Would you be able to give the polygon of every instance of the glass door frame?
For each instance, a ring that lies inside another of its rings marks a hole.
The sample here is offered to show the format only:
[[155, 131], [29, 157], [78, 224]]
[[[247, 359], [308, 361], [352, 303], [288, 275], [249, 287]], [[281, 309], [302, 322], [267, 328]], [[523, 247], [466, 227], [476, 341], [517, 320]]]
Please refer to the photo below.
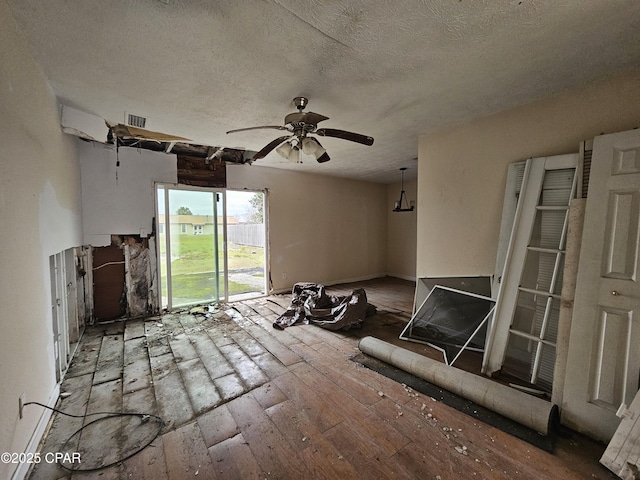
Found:
[[[268, 189], [239, 188], [226, 188], [225, 192], [254, 193], [258, 193], [262, 195], [263, 209], [264, 241], [264, 248], [263, 257], [264, 271], [263, 294], [256, 297], [265, 296], [269, 295], [271, 286], [270, 265], [269, 232], [269, 209], [268, 202], [269, 200]], [[225, 283], [226, 281], [225, 291], [227, 295], [227, 301], [229, 296], [229, 287], [228, 289], [229, 273], [227, 269], [227, 275], [225, 275]], [[225, 266], [228, 267], [228, 260], [227, 237], [225, 237]], [[227, 202], [225, 196], [225, 216], [224, 220], [225, 226], [225, 236], [227, 232]]]
[[[227, 237], [227, 212], [226, 189], [195, 186], [161, 182], [154, 182], [154, 193], [156, 237], [156, 250], [159, 308], [170, 310], [177, 307], [172, 304], [171, 265], [170, 257], [165, 258], [164, 264], [161, 255], [161, 242], [164, 242], [165, 252], [170, 252], [171, 225], [170, 212], [167, 214], [169, 203], [169, 190], [200, 191], [222, 196], [222, 213], [214, 210], [216, 222], [214, 229], [216, 273], [218, 277], [222, 271], [224, 273], [222, 285], [222, 289], [218, 289], [218, 298], [211, 301], [228, 302], [228, 286]], [[167, 302], [164, 306], [162, 290], [163, 285], [162, 276], [163, 265], [166, 270], [167, 278]], [[218, 216], [222, 216], [222, 252], [217, 251], [219, 235], [217, 220]], [[162, 213], [159, 208], [158, 194], [161, 188], [163, 192], [165, 209]], [[160, 214], [165, 215], [164, 232], [160, 234]], [[222, 254], [222, 270], [218, 263]], [[193, 305], [201, 303], [207, 302], [194, 302]], [[181, 304], [180, 307], [192, 304]], [[220, 286], [220, 280], [215, 283]]]

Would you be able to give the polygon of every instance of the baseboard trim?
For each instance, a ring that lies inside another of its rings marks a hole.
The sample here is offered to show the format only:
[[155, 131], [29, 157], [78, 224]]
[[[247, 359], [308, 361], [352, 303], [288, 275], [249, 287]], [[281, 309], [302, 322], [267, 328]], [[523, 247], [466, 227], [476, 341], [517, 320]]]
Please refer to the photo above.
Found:
[[[53, 412], [49, 409], [43, 409], [43, 410], [37, 425], [25, 450], [25, 453], [35, 453], [46, 431]], [[31, 466], [29, 463], [20, 463], [10, 479], [15, 480], [23, 480], [26, 476]], [[60, 391], [60, 384], [56, 384], [47, 403], [49, 407], [54, 408], [58, 399]]]
[[[323, 282], [315, 282], [326, 286], [330, 286], [342, 284], [359, 282], [378, 278], [382, 278], [389, 275], [385, 273], [379, 273], [360, 277], [354, 277], [345, 279], [335, 280]], [[270, 292], [270, 294], [274, 294], [291, 293], [293, 288], [293, 284], [291, 287], [287, 288], [279, 289], [275, 289]]]
[[377, 273], [379, 274], [374, 274], [360, 277], [356, 277], [338, 280], [329, 282], [325, 282], [324, 285], [329, 286], [337, 285], [342, 284], [360, 282], [380, 278], [387, 276], [387, 273]]
[[404, 275], [400, 274], [388, 273], [387, 276], [401, 279], [414, 282], [418, 281], [416, 276]]

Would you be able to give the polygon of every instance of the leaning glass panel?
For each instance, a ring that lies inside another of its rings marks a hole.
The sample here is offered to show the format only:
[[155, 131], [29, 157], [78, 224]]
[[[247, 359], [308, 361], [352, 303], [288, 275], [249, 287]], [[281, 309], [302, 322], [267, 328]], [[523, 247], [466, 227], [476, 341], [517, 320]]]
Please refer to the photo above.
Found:
[[465, 348], [483, 351], [486, 331], [486, 325], [493, 312], [495, 301], [487, 297], [436, 285], [431, 291], [400, 335], [401, 339], [428, 344], [443, 352], [446, 364], [452, 364]]

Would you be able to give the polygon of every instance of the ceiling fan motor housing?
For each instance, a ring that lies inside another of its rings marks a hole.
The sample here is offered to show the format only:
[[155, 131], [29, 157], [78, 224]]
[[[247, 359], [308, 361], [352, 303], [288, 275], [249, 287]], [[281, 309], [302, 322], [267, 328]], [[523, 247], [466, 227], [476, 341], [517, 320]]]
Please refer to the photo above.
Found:
[[308, 99], [305, 97], [294, 97], [293, 102], [296, 107], [299, 111], [301, 111], [305, 108], [308, 103]]

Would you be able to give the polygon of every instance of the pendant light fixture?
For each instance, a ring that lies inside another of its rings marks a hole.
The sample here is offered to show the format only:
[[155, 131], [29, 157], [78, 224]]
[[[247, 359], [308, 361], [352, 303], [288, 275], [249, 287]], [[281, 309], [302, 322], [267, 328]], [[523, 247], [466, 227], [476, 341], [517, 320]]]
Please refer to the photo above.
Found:
[[392, 211], [395, 212], [402, 212], [413, 211], [415, 207], [414, 201], [409, 202], [406, 195], [404, 188], [404, 172], [407, 168], [405, 167], [400, 168], [401, 174], [401, 191], [399, 200], [395, 202], [394, 207]]

